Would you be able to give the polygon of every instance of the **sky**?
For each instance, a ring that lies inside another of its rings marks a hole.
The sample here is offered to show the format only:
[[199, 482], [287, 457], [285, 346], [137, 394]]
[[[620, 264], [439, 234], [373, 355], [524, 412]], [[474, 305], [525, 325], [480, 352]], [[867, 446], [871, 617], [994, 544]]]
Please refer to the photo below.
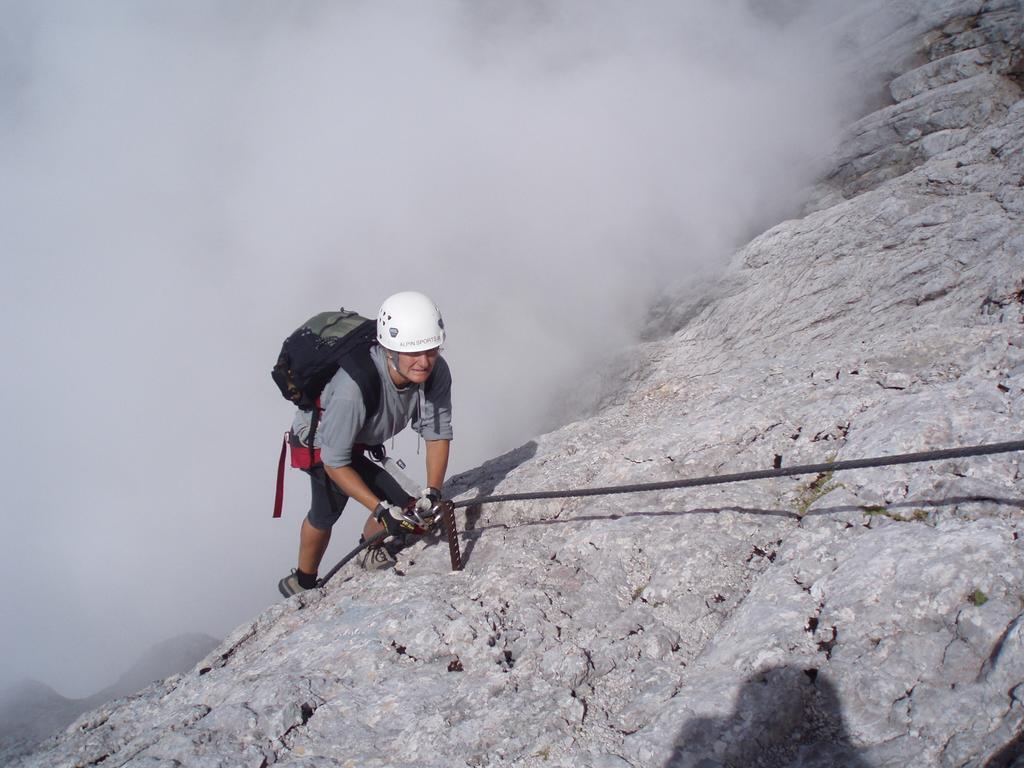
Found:
[[[67, 696], [85, 696], [113, 682], [148, 646], [187, 631], [223, 636], [279, 598], [275, 584], [295, 563], [298, 529], [310, 495], [302, 474], [289, 474], [284, 518], [271, 520], [277, 455], [292, 413], [268, 376], [284, 337], [312, 314], [344, 305], [372, 316], [387, 294], [423, 290], [441, 307], [449, 334], [445, 352], [454, 377], [453, 473], [468, 469], [558, 424], [554, 403], [635, 339], [650, 300], [666, 287], [722, 267], [744, 239], [798, 210], [800, 196], [834, 143], [851, 95], [831, 41], [790, 2], [465, 1], [251, 0], [0, 1], [0, 330], [5, 367], [0, 401], [9, 437], [2, 444], [0, 682], [35, 677]], [[352, 547], [365, 514], [353, 504], [336, 530], [324, 569]], [[404, 438], [395, 448], [422, 481], [415, 442]]]

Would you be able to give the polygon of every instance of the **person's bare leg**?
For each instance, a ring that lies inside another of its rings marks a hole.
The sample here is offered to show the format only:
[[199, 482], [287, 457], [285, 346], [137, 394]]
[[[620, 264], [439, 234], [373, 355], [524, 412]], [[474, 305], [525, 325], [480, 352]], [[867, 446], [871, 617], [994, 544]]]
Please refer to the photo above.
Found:
[[302, 525], [300, 533], [300, 545], [298, 561], [298, 569], [307, 574], [317, 574], [319, 565], [328, 546], [331, 536], [331, 529], [323, 530], [318, 529], [311, 525], [308, 519], [304, 519]]

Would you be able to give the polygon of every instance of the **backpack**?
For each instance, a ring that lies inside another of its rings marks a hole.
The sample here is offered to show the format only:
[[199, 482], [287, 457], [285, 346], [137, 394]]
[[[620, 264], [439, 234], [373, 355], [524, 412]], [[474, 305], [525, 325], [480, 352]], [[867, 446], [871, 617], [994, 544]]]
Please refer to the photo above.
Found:
[[376, 412], [379, 407], [379, 376], [370, 356], [370, 349], [376, 341], [376, 321], [342, 308], [337, 311], [319, 313], [306, 322], [285, 339], [271, 375], [284, 397], [302, 410], [311, 411], [310, 429], [305, 445], [289, 430], [282, 445], [279, 461], [274, 517], [280, 517], [283, 503], [283, 476], [285, 455], [290, 442], [292, 450], [292, 466], [308, 470], [319, 463], [319, 451], [313, 447], [321, 410], [319, 400], [324, 387], [342, 367], [359, 386], [368, 414]]
[[[309, 319], [285, 340], [271, 375], [284, 397], [303, 410], [314, 411], [323, 389], [340, 367], [344, 368], [358, 384], [365, 399], [377, 401], [379, 394], [375, 387], [367, 386], [377, 378], [375, 369], [368, 367], [370, 347], [376, 342], [376, 322], [343, 308], [337, 311], [320, 313]], [[367, 380], [365, 372], [370, 372], [373, 379]]]

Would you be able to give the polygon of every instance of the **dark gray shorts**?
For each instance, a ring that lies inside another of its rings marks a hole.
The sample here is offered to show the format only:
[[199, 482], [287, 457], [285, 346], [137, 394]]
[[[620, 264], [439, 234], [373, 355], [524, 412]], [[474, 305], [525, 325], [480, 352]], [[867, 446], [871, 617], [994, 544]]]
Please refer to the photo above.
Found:
[[[318, 530], [329, 530], [336, 523], [349, 499], [334, 482], [329, 480], [323, 467], [318, 465], [307, 471], [311, 479], [311, 506], [307, 518], [311, 525]], [[373, 493], [383, 500], [403, 507], [412, 498], [384, 468], [362, 455], [353, 454], [351, 465]]]

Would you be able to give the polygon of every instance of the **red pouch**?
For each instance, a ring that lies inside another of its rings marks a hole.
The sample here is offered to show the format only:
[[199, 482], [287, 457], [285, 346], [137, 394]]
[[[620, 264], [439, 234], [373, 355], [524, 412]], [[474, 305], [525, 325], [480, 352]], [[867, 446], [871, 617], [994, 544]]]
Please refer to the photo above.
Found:
[[290, 445], [291, 463], [292, 468], [308, 470], [321, 464], [320, 449], [311, 449], [302, 443], [290, 429], [285, 435], [282, 443], [278, 467], [273, 518], [281, 517], [283, 502], [285, 457], [287, 451]]
[[316, 466], [321, 465], [321, 452], [319, 448], [311, 449], [303, 443], [290, 429], [286, 437], [290, 450], [290, 463], [291, 467], [304, 470], [308, 470]]

